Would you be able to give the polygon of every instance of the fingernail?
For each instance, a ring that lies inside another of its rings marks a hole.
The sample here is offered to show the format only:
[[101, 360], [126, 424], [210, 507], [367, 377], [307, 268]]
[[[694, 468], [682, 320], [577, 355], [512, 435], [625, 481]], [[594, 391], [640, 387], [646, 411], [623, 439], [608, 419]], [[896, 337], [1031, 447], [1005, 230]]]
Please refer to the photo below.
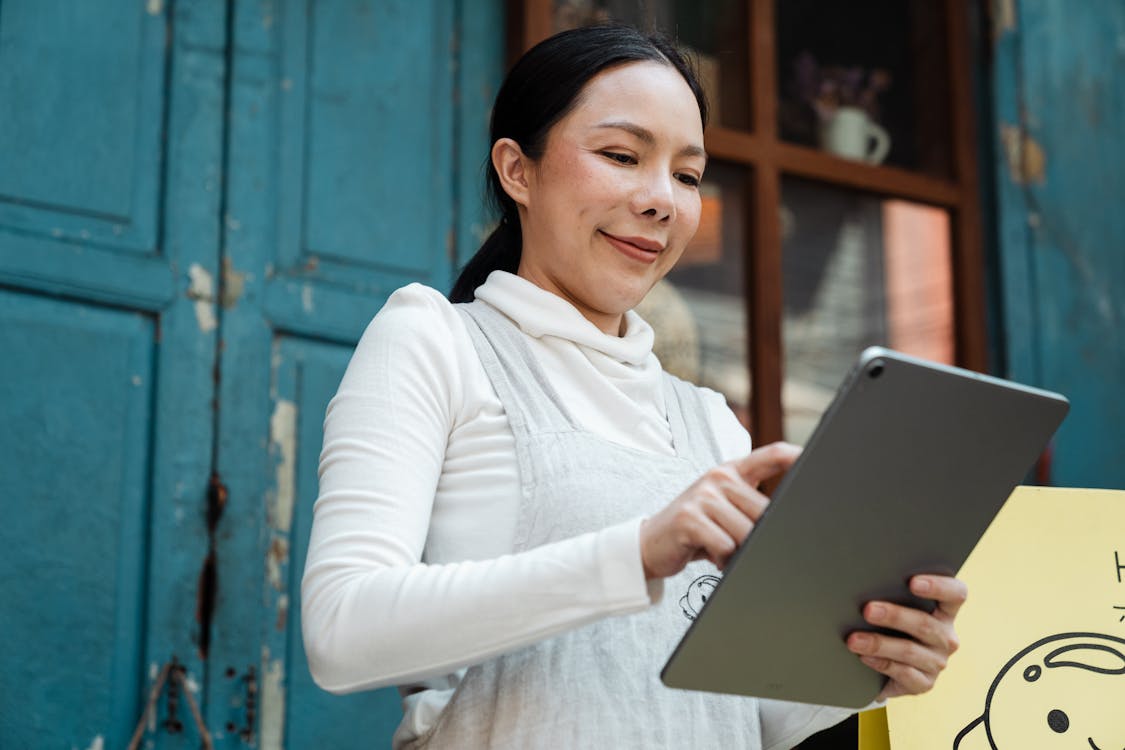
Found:
[[864, 634], [858, 634], [852, 637], [852, 643], [853, 647], [861, 649], [866, 649], [870, 647], [872, 643], [872, 639], [871, 636]]
[[914, 588], [917, 593], [928, 593], [932, 587], [930, 580], [923, 578], [919, 578], [914, 581]]
[[869, 612], [869, 617], [873, 620], [882, 620], [886, 614], [886, 609], [881, 605], [871, 605]]

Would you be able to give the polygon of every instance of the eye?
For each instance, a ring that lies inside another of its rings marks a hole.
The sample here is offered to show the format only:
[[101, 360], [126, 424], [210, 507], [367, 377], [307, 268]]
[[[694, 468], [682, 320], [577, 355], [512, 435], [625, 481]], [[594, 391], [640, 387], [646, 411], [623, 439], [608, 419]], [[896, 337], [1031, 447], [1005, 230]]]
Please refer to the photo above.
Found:
[[601, 154], [610, 159], [621, 164], [631, 165], [636, 163], [636, 159], [631, 155], [618, 152], [606, 151], [602, 151]]
[[690, 187], [698, 187], [700, 184], [700, 179], [690, 174], [679, 173], [675, 176], [680, 182]]
[[1057, 733], [1063, 733], [1067, 731], [1069, 727], [1069, 718], [1065, 712], [1057, 709], [1049, 711], [1047, 718], [1047, 722], [1049, 727]]

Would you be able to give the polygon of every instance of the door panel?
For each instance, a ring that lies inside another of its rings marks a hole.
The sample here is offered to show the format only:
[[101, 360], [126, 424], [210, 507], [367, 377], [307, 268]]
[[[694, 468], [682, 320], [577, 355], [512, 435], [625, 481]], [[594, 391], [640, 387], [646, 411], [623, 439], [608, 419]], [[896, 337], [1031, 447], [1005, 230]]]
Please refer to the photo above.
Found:
[[[140, 715], [150, 687], [163, 665], [176, 658], [195, 697], [202, 698], [205, 641], [198, 585], [208, 552], [206, 513], [212, 446], [218, 262], [218, 184], [221, 179], [225, 21], [221, 4], [187, 0], [174, 5], [120, 0], [93, 5], [33, 0], [3, 0], [0, 4], [0, 425], [0, 542], [7, 551], [0, 586], [0, 628], [11, 647], [0, 651], [0, 747], [125, 747]], [[199, 739], [181, 698], [178, 717], [185, 727], [173, 735], [161, 729], [170, 707], [161, 699], [148, 736], [156, 748], [198, 747]]]
[[[327, 694], [311, 683], [301, 643], [299, 587], [313, 504], [324, 411], [359, 335], [393, 290], [412, 281], [448, 288], [462, 237], [477, 235], [484, 222], [477, 183], [487, 148], [484, 127], [502, 56], [502, 2], [452, 3], [439, 0], [329, 3], [284, 0], [235, 6], [224, 263], [227, 283], [221, 322], [220, 402], [217, 467], [229, 497], [216, 531], [217, 595], [213, 626], [208, 718], [219, 748], [246, 745], [236, 729], [249, 721], [245, 677], [252, 669], [259, 688], [254, 719], [259, 747], [387, 748], [400, 716], [400, 698], [393, 688], [341, 697]], [[473, 176], [471, 194], [462, 197], [466, 161]]]
[[422, 279], [441, 285], [450, 271], [451, 245], [445, 234], [452, 222], [451, 154], [453, 134], [451, 120], [453, 81], [451, 73], [452, 16], [449, 3], [399, 1], [374, 4], [319, 3], [310, 8], [308, 27], [308, 58], [304, 102], [291, 101], [306, 118], [307, 179], [304, 196], [304, 233], [290, 235], [300, 240], [298, 263], [313, 257], [338, 261], [350, 276], [358, 269], [384, 270], [412, 280]]
[[108, 727], [108, 745], [121, 746], [139, 701], [145, 570], [148, 555], [145, 523], [148, 497], [149, 425], [153, 386], [154, 319], [134, 312], [100, 309], [73, 302], [0, 290], [0, 350], [4, 358], [0, 403], [6, 404], [0, 451], [12, 469], [0, 473], [0, 497], [4, 497], [4, 523], [0, 525], [0, 548], [5, 550], [0, 582], [6, 605], [0, 609], [0, 630], [10, 645], [0, 682], [1, 725], [16, 730], [25, 742], [3, 742], [10, 747], [66, 746], [78, 738], [93, 739], [96, 728]]
[[0, 117], [0, 143], [19, 144], [20, 158], [0, 173], [0, 223], [37, 234], [80, 241], [121, 251], [151, 253], [155, 249], [160, 177], [160, 131], [164, 109], [165, 21], [161, 13], [148, 13], [136, 2], [73, 3], [62, 0], [0, 3], [0, 98], [5, 106], [5, 116]]

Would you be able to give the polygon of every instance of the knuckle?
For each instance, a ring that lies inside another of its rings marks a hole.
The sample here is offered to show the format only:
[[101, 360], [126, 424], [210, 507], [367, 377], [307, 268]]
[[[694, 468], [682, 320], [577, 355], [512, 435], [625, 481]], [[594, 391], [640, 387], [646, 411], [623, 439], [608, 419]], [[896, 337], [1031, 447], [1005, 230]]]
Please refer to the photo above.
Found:
[[903, 660], [912, 664], [922, 664], [928, 655], [925, 649], [915, 642], [909, 640], [903, 649]]
[[725, 465], [718, 465], [712, 467], [705, 472], [702, 478], [709, 483], [714, 484], [719, 484], [730, 479], [730, 475], [727, 473]]
[[702, 526], [698, 513], [694, 507], [683, 507], [678, 508], [672, 519], [673, 528], [678, 529], [689, 537], [694, 538], [698, 535]]
[[950, 633], [947, 638], [947, 652], [951, 655], [957, 652], [960, 647], [960, 638], [954, 633]]

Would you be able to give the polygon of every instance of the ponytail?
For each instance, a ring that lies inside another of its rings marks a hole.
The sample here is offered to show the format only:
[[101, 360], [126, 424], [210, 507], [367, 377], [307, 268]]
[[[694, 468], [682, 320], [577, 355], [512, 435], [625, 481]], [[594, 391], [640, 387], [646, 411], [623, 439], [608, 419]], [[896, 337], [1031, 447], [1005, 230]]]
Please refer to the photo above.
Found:
[[475, 290], [484, 283], [490, 273], [495, 270], [500, 270], [515, 274], [521, 261], [522, 239], [518, 216], [513, 221], [505, 217], [499, 224], [461, 271], [449, 295], [449, 300], [454, 303], [469, 302], [475, 300]]

